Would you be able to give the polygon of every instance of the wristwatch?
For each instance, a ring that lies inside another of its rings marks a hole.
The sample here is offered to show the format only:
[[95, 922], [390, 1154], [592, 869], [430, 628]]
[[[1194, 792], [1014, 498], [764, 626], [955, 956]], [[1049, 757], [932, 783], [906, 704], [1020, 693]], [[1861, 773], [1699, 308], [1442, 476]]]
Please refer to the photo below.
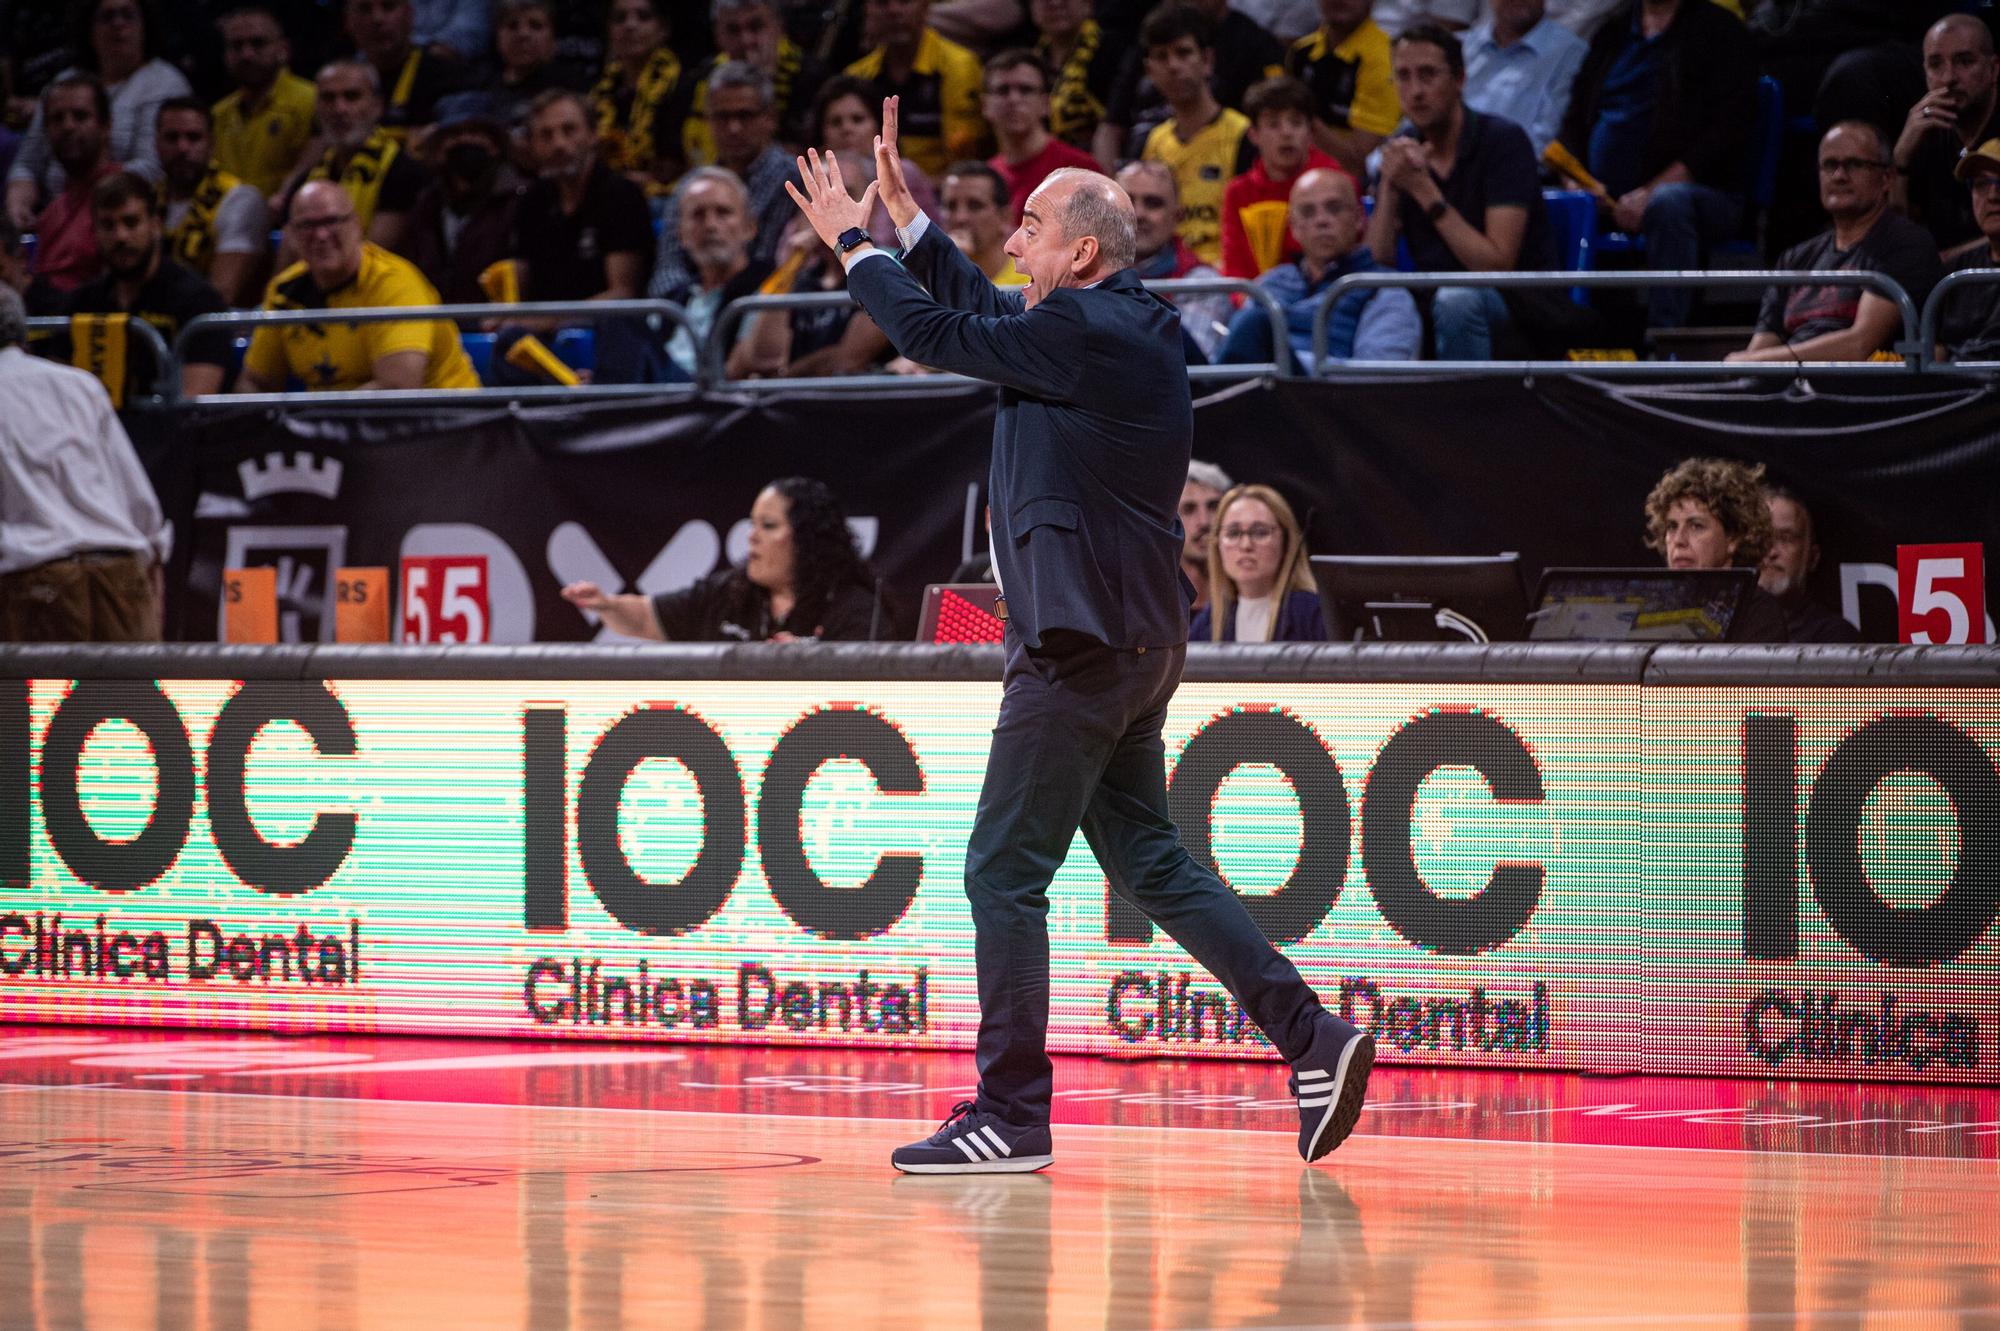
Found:
[[872, 243], [872, 237], [863, 227], [851, 227], [839, 235], [836, 241], [836, 248], [839, 255], [844, 256], [863, 245]]
[[1433, 224], [1439, 222], [1449, 210], [1450, 206], [1446, 200], [1442, 197], [1434, 201], [1425, 211], [1426, 218]]

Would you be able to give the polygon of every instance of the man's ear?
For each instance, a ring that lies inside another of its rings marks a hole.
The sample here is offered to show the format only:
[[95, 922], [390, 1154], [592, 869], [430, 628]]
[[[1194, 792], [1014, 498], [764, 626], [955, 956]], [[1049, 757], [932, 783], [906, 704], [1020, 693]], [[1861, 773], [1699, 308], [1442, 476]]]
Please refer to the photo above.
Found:
[[1093, 236], [1085, 236], [1077, 240], [1071, 263], [1072, 273], [1080, 273], [1089, 270], [1100, 254], [1099, 240]]

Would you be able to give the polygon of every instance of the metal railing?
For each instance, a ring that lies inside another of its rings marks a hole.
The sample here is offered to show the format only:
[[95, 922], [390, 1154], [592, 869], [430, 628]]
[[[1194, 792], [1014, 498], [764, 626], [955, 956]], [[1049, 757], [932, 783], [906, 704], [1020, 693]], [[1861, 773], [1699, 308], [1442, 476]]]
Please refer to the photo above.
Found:
[[2000, 369], [2000, 361], [1949, 361], [1938, 359], [1933, 354], [1939, 344], [1945, 305], [1948, 299], [1970, 287], [2000, 285], [2000, 267], [1961, 270], [1949, 273], [1934, 287], [1924, 306], [1919, 327], [1919, 338], [1927, 364], [1939, 367], [1973, 371]]
[[[1806, 367], [1877, 373], [1905, 373], [1919, 370], [1929, 363], [1929, 346], [1918, 340], [1920, 314], [1908, 293], [1889, 276], [1878, 272], [1821, 270], [1768, 272], [1731, 270], [1656, 272], [1355, 273], [1339, 278], [1322, 294], [1315, 309], [1312, 336], [1313, 361], [1318, 373], [1419, 374], [1459, 371], [1511, 374], [1560, 373], [1604, 377], [1678, 378], [1729, 376], [1795, 377]], [[1903, 336], [1894, 349], [1902, 359], [1897, 363], [1864, 361], [1739, 363], [1715, 361], [1350, 361], [1327, 365], [1326, 334], [1331, 311], [1340, 297], [1356, 289], [1389, 287], [1418, 290], [1466, 287], [1501, 290], [1590, 288], [1639, 289], [1658, 287], [1763, 289], [1775, 286], [1858, 286], [1895, 302], [1903, 320]]]
[[[680, 304], [661, 300], [638, 299], [617, 301], [529, 302], [508, 305], [470, 304], [417, 307], [380, 307], [328, 310], [237, 311], [200, 316], [188, 323], [176, 338], [176, 353], [200, 332], [222, 328], [263, 327], [297, 324], [355, 324], [388, 322], [477, 321], [506, 325], [547, 318], [594, 323], [620, 318], [666, 319], [686, 331], [699, 349], [701, 341]], [[353, 390], [231, 394], [225, 399], [206, 396], [195, 401], [225, 400], [240, 404], [382, 401], [404, 406], [511, 398], [564, 397], [577, 393], [576, 387], [542, 386], [438, 390]], [[593, 394], [655, 395], [679, 391], [694, 392], [705, 386], [698, 368], [694, 381], [686, 384], [591, 384]]]
[[[1579, 272], [1437, 273], [1375, 272], [1342, 276], [1321, 295], [1314, 311], [1311, 346], [1320, 377], [1457, 373], [1500, 375], [1546, 374], [1638, 378], [1794, 377], [1806, 370], [1837, 370], [1881, 375], [1924, 371], [1978, 375], [2000, 370], [2000, 361], [1947, 362], [1933, 356], [1946, 301], [1971, 286], [2000, 284], [2000, 267], [1950, 273], [1932, 292], [1921, 311], [1896, 281], [1881, 273], [1854, 271]], [[1895, 362], [1560, 361], [1326, 361], [1326, 339], [1331, 310], [1342, 295], [1360, 288], [1396, 288], [1419, 291], [1456, 287], [1565, 290], [1578, 287], [1639, 290], [1652, 286], [1758, 288], [1812, 285], [1859, 286], [1894, 302], [1904, 324]], [[373, 401], [407, 406], [501, 399], [567, 398], [581, 392], [606, 396], [692, 393], [716, 387], [762, 395], [802, 389], [896, 393], [978, 381], [956, 375], [899, 376], [879, 374], [810, 378], [728, 379], [725, 348], [740, 320], [764, 310], [837, 306], [852, 303], [847, 291], [748, 296], [723, 306], [705, 336], [695, 339], [698, 363], [692, 382], [509, 387], [451, 390], [299, 391], [202, 397], [191, 401], [257, 405]], [[127, 327], [153, 354], [158, 372], [142, 405], [178, 403], [181, 354], [193, 337], [215, 330], [296, 324], [439, 321], [511, 324], [546, 318], [586, 324], [621, 318], [646, 318], [658, 334], [663, 320], [695, 337], [685, 309], [672, 301], [647, 300], [548, 302], [327, 310], [241, 311], [199, 316], [181, 329], [171, 349], [154, 326], [133, 318]], [[1234, 380], [1300, 374], [1289, 349], [1284, 308], [1267, 290], [1251, 280], [1217, 277], [1158, 280], [1145, 285], [1164, 296], [1234, 293], [1259, 303], [1273, 324], [1274, 362], [1189, 367], [1192, 380]], [[30, 333], [67, 333], [71, 322], [62, 316], [29, 319]]]
[[[846, 290], [756, 295], [737, 299], [721, 309], [710, 329], [705, 356], [712, 384], [737, 390], [754, 385], [757, 391], [770, 392], [792, 389], [902, 391], [905, 386], [982, 382], [961, 375], [944, 373], [912, 376], [874, 374], [804, 378], [774, 377], [746, 380], [728, 378], [726, 363], [736, 324], [760, 311], [848, 307], [854, 301]], [[1209, 294], [1241, 295], [1260, 304], [1281, 330], [1284, 326], [1284, 308], [1267, 289], [1248, 279], [1214, 277], [1146, 280], [1145, 288], [1167, 297]], [[1286, 339], [1275, 337], [1273, 361], [1238, 365], [1189, 366], [1190, 380], [1251, 378], [1269, 375], [1291, 377], [1295, 371]]]
[[[155, 374], [146, 397], [146, 405], [164, 405], [178, 402], [180, 395], [180, 361], [157, 328], [139, 317], [128, 317], [126, 326], [128, 342], [135, 337], [148, 348], [153, 358]], [[71, 334], [72, 324], [69, 316], [41, 316], [27, 319], [26, 326], [31, 338], [38, 333]]]

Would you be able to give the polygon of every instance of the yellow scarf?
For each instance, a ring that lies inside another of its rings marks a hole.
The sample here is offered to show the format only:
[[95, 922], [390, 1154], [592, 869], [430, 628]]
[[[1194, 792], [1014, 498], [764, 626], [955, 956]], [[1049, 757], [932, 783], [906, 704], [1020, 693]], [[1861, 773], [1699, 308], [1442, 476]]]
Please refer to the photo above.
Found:
[[682, 67], [672, 51], [662, 46], [651, 55], [641, 72], [621, 125], [618, 104], [620, 67], [612, 61], [590, 95], [597, 114], [597, 128], [608, 166], [620, 171], [652, 171], [657, 153], [654, 138], [656, 117], [677, 86]]

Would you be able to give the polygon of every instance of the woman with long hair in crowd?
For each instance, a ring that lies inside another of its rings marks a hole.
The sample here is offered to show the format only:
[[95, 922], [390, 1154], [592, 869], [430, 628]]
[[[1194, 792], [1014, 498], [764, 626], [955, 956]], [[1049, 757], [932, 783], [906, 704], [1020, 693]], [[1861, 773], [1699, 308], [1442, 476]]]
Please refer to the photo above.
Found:
[[1269, 486], [1238, 485], [1223, 496], [1213, 523], [1209, 555], [1210, 604], [1196, 613], [1190, 632], [1192, 641], [1239, 642], [1324, 641], [1326, 630], [1302, 529], [1285, 499]]
[[571, 583], [562, 594], [580, 609], [600, 616], [609, 628], [628, 637], [680, 642], [729, 641], [868, 640], [876, 615], [875, 577], [857, 549], [841, 502], [822, 481], [795, 475], [772, 482], [758, 494], [752, 508], [747, 560], [743, 566], [726, 568], [682, 590], [651, 597], [637, 593], [607, 594], [593, 582]]

